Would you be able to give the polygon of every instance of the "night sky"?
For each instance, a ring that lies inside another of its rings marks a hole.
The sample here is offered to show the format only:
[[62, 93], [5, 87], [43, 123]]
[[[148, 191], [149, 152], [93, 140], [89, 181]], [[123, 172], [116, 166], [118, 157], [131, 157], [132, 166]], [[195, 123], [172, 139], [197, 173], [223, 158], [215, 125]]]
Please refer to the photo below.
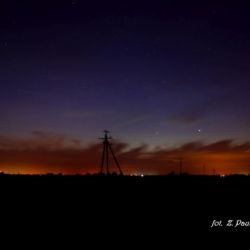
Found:
[[40, 173], [48, 172], [81, 173], [97, 171], [100, 164], [100, 150], [98, 138], [104, 129], [110, 129], [115, 140], [114, 148], [126, 173], [162, 174], [178, 170], [178, 158], [183, 156], [185, 171], [192, 173], [249, 173], [250, 169], [250, 28], [250, 4], [246, 1], [119, 1], [0, 1], [0, 170], [13, 173]]

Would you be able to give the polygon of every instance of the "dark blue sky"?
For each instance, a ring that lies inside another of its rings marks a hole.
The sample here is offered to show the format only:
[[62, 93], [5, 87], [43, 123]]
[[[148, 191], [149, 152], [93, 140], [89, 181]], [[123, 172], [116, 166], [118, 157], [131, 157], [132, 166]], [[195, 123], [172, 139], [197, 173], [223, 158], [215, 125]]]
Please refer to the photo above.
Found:
[[1, 85], [0, 100], [0, 127], [2, 135], [17, 137], [28, 137], [32, 131], [56, 133], [79, 139], [85, 143], [95, 141], [103, 129], [110, 129], [117, 138], [132, 145], [146, 143], [152, 146], [162, 145], [175, 146], [188, 142], [200, 140], [210, 142], [226, 139], [235, 139], [242, 142], [249, 139], [250, 125], [250, 84], [250, 18], [249, 14], [250, 6], [246, 1], [238, 1], [233, 4], [228, 1], [76, 1], [69, 1], [1, 1], [0, 26], [0, 81]]

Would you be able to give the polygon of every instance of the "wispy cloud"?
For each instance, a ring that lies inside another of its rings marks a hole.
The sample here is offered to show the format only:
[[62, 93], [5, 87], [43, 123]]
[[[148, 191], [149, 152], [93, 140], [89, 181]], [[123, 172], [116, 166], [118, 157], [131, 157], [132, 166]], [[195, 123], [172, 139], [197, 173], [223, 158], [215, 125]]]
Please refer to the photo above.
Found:
[[21, 151], [26, 150], [38, 150], [42, 149], [47, 150], [60, 150], [66, 148], [73, 148], [78, 147], [82, 144], [79, 140], [75, 139], [69, 139], [69, 137], [64, 135], [59, 134], [40, 131], [33, 131], [30, 137], [24, 139], [7, 137], [5, 136], [0, 136], [0, 150], [17, 150]]
[[[179, 156], [183, 157], [183, 161], [184, 171], [192, 173], [201, 173], [201, 167], [205, 164], [209, 173], [215, 168], [218, 173], [249, 173], [250, 157], [250, 142], [245, 142], [237, 145], [233, 140], [224, 140], [206, 144], [198, 141], [190, 142], [175, 148], [156, 148], [150, 151], [147, 144], [132, 148], [128, 143], [120, 142], [115, 142], [113, 146], [115, 152], [122, 166], [126, 173], [137, 173], [141, 172], [145, 173], [162, 174], [172, 172], [178, 172], [179, 166]], [[38, 173], [54, 172], [73, 173], [78, 173], [95, 172], [99, 170], [101, 151], [101, 144], [94, 143], [84, 146], [78, 139], [71, 139], [65, 136], [37, 131], [35, 131], [30, 138], [23, 139], [17, 138], [0, 137], [0, 170], [7, 172]]]
[[228, 91], [228, 93], [218, 95], [218, 96], [211, 98], [207, 100], [201, 101], [186, 107], [182, 110], [178, 112], [170, 117], [170, 121], [185, 123], [194, 123], [199, 121], [205, 118], [208, 114], [213, 113], [220, 108], [226, 104], [225, 100], [231, 100], [230, 98], [232, 93]]

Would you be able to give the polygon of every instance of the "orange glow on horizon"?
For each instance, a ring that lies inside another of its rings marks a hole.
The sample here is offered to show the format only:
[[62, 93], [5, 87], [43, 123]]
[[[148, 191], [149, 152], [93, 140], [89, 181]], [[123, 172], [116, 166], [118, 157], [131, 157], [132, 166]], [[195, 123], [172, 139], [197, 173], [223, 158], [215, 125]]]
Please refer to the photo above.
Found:
[[[214, 174], [214, 173], [223, 175], [230, 174], [250, 174], [250, 165], [248, 155], [240, 153], [236, 154], [224, 153], [207, 153], [203, 154], [201, 153], [195, 154], [185, 157], [183, 157], [183, 171], [192, 174], [204, 174], [204, 168], [206, 174]], [[37, 163], [39, 164], [19, 163], [15, 162], [15, 159], [10, 163], [8, 165], [0, 163], [0, 171], [10, 174], [46, 174], [50, 173], [59, 174], [84, 174], [89, 173], [91, 174], [99, 172], [100, 168], [100, 164], [96, 158], [88, 159], [80, 159], [76, 167], [63, 164], [62, 166], [60, 160], [52, 162], [51, 164], [47, 164]], [[154, 163], [153, 159], [140, 160], [136, 159], [135, 164], [128, 162], [120, 156], [120, 161], [123, 170], [125, 174], [138, 174], [142, 173], [147, 174], [167, 174], [172, 172], [179, 173], [179, 162], [177, 158], [171, 161], [163, 160], [160, 164], [159, 160]], [[116, 171], [113, 164], [111, 164], [111, 171]], [[84, 162], [90, 163], [88, 168]]]
[[[234, 144], [232, 140], [224, 140], [209, 144], [205, 144], [194, 142], [183, 145], [173, 149], [162, 148], [149, 151], [146, 145], [133, 148], [128, 144], [120, 142], [115, 142], [113, 149], [120, 163], [125, 174], [132, 174], [136, 173], [143, 174], [167, 174], [172, 172], [179, 173], [180, 163], [180, 157], [183, 157], [183, 167], [182, 171], [192, 174], [215, 174], [223, 174], [250, 173], [250, 143]], [[64, 144], [58, 145], [57, 140], [51, 139], [47, 135], [40, 146], [40, 138], [32, 138], [29, 140], [2, 138], [2, 145], [7, 145], [0, 148], [0, 171], [7, 173], [34, 174], [58, 173], [67, 174], [75, 174], [96, 173], [100, 171], [100, 167], [102, 150], [102, 145], [98, 144], [91, 144], [85, 147], [81, 146], [68, 147], [68, 144]], [[111, 172], [116, 169], [110, 168]]]

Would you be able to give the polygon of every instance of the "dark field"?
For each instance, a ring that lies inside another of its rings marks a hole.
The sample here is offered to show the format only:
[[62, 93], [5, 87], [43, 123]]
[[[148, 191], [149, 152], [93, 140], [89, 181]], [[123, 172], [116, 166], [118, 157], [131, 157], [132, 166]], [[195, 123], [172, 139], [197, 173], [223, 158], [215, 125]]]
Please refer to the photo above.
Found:
[[[132, 177], [128, 176], [72, 176], [50, 175], [41, 176], [7, 175], [0, 175], [0, 185], [2, 197], [2, 208], [5, 214], [10, 214], [12, 219], [20, 220], [19, 226], [31, 222], [31, 228], [41, 224], [50, 230], [54, 227], [65, 232], [74, 232], [78, 234], [85, 230], [90, 234], [99, 235], [120, 235], [146, 237], [146, 235], [155, 235], [165, 237], [169, 232], [184, 233], [192, 231], [201, 232], [250, 231], [250, 227], [226, 227], [226, 221], [231, 220], [239, 220], [246, 221], [250, 219], [248, 199], [249, 199], [250, 181], [250, 176], [199, 176], [181, 175]], [[210, 228], [213, 220], [222, 220], [223, 227]]]

